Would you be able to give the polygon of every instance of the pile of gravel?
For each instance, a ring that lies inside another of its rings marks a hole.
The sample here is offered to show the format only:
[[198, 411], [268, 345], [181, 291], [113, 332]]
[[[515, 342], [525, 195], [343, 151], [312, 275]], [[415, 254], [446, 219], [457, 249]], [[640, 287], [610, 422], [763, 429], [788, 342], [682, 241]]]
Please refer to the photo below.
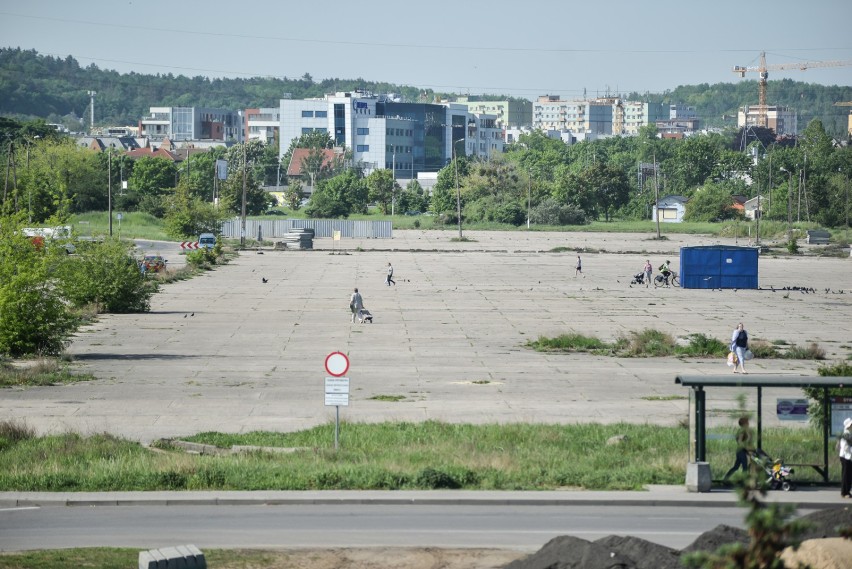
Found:
[[[723, 545], [739, 542], [745, 544], [749, 541], [747, 530], [720, 524], [715, 528], [702, 534], [691, 544], [682, 550], [678, 550], [633, 537], [608, 536], [593, 542], [570, 536], [562, 536], [552, 539], [537, 552], [527, 557], [511, 562], [504, 569], [683, 569], [680, 559], [682, 554], [700, 551], [714, 551]], [[852, 527], [852, 510], [848, 507], [837, 507], [818, 511], [800, 518], [809, 524], [809, 529], [800, 537], [800, 541], [829, 537], [839, 537], [839, 528]]]

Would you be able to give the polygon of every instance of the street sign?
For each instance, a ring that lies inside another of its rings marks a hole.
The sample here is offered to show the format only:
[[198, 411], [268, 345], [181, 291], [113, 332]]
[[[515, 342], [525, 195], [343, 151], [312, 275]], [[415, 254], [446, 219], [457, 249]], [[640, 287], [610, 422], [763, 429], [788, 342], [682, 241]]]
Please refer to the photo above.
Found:
[[181, 242], [180, 246], [182, 250], [183, 249], [198, 249], [199, 247], [199, 242], [195, 241], [197, 242]]
[[349, 393], [325, 393], [325, 406], [349, 406]]
[[347, 394], [350, 392], [349, 387], [349, 377], [325, 377], [325, 393], [343, 393]]
[[328, 355], [325, 360], [325, 368], [328, 373], [333, 376], [338, 377], [345, 375], [349, 368], [349, 360], [347, 356], [341, 352], [337, 351], [338, 352], [333, 352]]

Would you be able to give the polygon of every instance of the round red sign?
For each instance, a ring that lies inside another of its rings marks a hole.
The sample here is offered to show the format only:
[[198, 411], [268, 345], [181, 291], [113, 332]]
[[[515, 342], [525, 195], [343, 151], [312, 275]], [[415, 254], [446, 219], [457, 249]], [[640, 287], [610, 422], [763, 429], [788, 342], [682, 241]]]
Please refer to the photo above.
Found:
[[338, 352], [333, 352], [328, 355], [325, 360], [325, 369], [331, 376], [340, 377], [345, 375], [349, 368], [349, 360], [347, 356], [341, 352], [337, 351]]

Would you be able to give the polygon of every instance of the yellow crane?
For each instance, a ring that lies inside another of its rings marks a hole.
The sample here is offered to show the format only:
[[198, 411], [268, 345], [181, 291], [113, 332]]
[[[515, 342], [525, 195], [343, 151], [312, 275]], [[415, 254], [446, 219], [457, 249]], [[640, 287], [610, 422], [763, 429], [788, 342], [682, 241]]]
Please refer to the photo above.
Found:
[[735, 66], [732, 72], [739, 73], [741, 77], [745, 77], [746, 72], [759, 72], [759, 91], [758, 126], [766, 127], [768, 122], [767, 119], [767, 104], [766, 97], [768, 74], [769, 71], [791, 70], [797, 70], [804, 71], [810, 68], [829, 67], [836, 67], [852, 65], [852, 60], [828, 61], [810, 61], [791, 63], [774, 64], [766, 65], [765, 51], [760, 53], [760, 62], [758, 66]]

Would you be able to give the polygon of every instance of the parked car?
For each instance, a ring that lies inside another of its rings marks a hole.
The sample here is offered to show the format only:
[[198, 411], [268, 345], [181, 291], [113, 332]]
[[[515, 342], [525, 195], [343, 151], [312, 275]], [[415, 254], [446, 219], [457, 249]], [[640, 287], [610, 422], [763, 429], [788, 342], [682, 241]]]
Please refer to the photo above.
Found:
[[202, 233], [199, 238], [199, 247], [205, 249], [211, 250], [215, 247], [216, 243], [216, 236], [212, 233]]
[[161, 255], [145, 255], [141, 262], [141, 269], [146, 272], [149, 271], [157, 272], [165, 270], [167, 261]]

